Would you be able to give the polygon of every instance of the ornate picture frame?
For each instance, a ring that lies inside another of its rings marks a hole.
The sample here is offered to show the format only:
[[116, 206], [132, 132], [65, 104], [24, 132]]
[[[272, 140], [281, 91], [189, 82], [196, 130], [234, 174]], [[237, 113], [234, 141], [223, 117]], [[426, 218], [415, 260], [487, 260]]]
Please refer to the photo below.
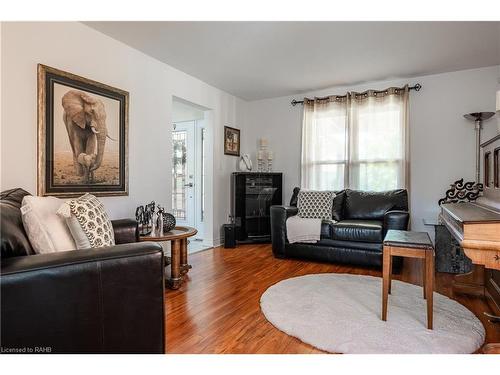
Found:
[[224, 126], [224, 155], [240, 156], [240, 145], [241, 141], [240, 134], [240, 129], [233, 128], [228, 126]]
[[75, 197], [89, 192], [97, 196], [128, 196], [128, 126], [129, 92], [48, 66], [38, 63], [38, 173], [37, 185], [38, 195], [44, 196]]

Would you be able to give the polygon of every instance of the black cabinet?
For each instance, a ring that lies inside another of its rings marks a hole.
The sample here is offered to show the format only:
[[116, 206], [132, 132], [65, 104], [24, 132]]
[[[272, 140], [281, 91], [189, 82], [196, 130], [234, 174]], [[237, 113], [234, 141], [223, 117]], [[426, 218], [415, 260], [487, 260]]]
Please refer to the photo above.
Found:
[[231, 214], [234, 220], [236, 232], [236, 239], [240, 242], [269, 242], [271, 238], [270, 235], [270, 205], [282, 205], [282, 173], [234, 172], [231, 177]]

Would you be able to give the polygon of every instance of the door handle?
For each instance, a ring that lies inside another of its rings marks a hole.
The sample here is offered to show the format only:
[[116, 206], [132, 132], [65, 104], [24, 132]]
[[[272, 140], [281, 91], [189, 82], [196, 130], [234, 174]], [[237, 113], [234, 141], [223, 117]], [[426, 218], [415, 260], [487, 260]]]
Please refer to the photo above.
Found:
[[183, 185], [186, 187], [193, 187], [193, 183], [189, 183], [187, 184]]

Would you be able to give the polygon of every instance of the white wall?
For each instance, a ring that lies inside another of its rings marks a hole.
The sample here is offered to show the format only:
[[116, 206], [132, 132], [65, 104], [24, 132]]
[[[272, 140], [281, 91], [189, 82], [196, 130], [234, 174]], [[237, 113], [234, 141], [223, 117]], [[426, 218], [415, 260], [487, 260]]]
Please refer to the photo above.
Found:
[[129, 196], [103, 198], [112, 218], [133, 217], [137, 205], [154, 200], [171, 209], [171, 148], [172, 100], [174, 96], [211, 109], [214, 128], [207, 136], [213, 138], [214, 155], [213, 160], [213, 208], [206, 212], [213, 212], [213, 233], [215, 242], [220, 238], [220, 226], [225, 222], [229, 209], [229, 175], [234, 169], [236, 158], [222, 155], [223, 125], [238, 126], [242, 121], [242, 107], [244, 103], [239, 99], [154, 59], [82, 24], [74, 22], [24, 23], [1, 23], [1, 190], [19, 186], [36, 194], [37, 155], [37, 63], [41, 63], [129, 91], [130, 95], [129, 134]]
[[[470, 180], [474, 180], [474, 137], [473, 124], [463, 118], [463, 114], [470, 112], [495, 110], [495, 92], [499, 89], [500, 65], [486, 68], [419, 77], [409, 79], [369, 83], [356, 86], [332, 88], [293, 96], [268, 99], [249, 103], [247, 107], [246, 124], [247, 131], [242, 137], [243, 142], [242, 153], [250, 152], [254, 161], [258, 138], [263, 137], [269, 139], [269, 148], [275, 152], [274, 170], [284, 172], [284, 202], [288, 203], [293, 187], [300, 186], [300, 162], [302, 106], [291, 107], [290, 102], [293, 98], [299, 100], [303, 97], [325, 96], [331, 94], [344, 94], [347, 90], [362, 91], [370, 88], [381, 89], [391, 86], [419, 83], [423, 86], [420, 92], [412, 91], [410, 95], [411, 161], [411, 201], [412, 227], [416, 230], [424, 230], [422, 218], [436, 218], [438, 211], [437, 201], [443, 196], [449, 184], [460, 177]], [[485, 124], [484, 140], [496, 134], [496, 120], [491, 120]]]
[[174, 98], [172, 105], [172, 121], [173, 123], [189, 121], [200, 120], [204, 119], [204, 111], [206, 110], [180, 100]]

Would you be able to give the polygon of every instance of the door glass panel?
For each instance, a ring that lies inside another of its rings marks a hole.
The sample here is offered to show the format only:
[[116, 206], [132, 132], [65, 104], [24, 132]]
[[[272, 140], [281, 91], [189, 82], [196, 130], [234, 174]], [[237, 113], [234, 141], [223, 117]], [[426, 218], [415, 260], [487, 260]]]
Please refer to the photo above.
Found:
[[186, 220], [186, 198], [187, 170], [187, 133], [184, 129], [179, 131], [173, 131], [172, 136], [173, 142], [172, 179], [172, 207], [173, 215], [179, 220]]

